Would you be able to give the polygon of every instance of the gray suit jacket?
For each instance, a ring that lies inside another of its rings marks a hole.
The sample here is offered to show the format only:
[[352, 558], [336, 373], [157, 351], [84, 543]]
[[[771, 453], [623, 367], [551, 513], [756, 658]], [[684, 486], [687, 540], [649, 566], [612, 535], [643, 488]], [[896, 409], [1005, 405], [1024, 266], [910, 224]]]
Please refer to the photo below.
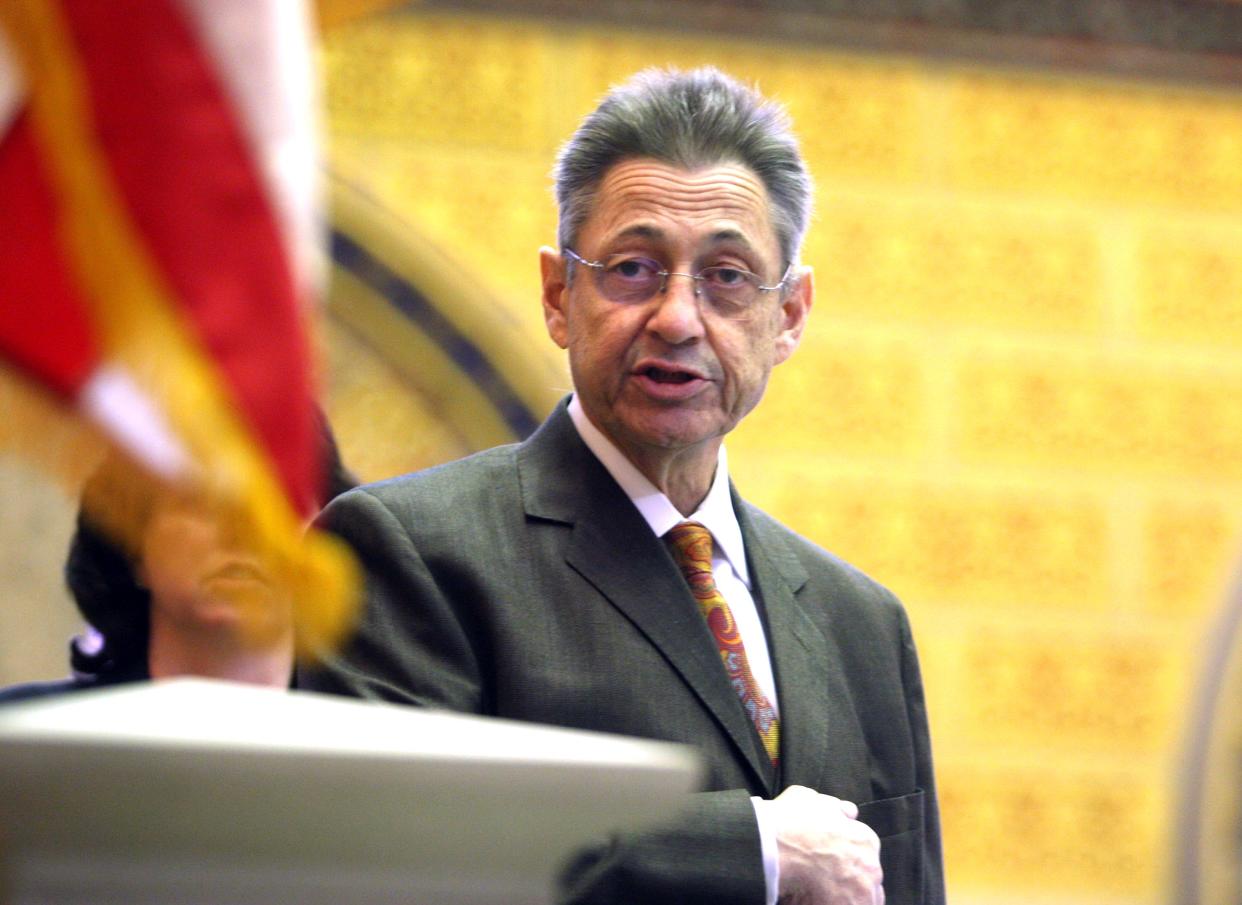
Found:
[[685, 743], [696, 747], [707, 761], [707, 783], [683, 817], [660, 831], [613, 839], [580, 856], [566, 871], [564, 892], [572, 902], [760, 904], [765, 900], [760, 848], [750, 795], [770, 797], [794, 783], [859, 803], [862, 818], [881, 835], [887, 905], [940, 905], [944, 901], [940, 834], [922, 686], [906, 614], [892, 593], [734, 496], [756, 598], [766, 625], [776, 678], [782, 731], [780, 771], [774, 769], [727, 679], [713, 639], [666, 547], [578, 436], [563, 404], [528, 441], [346, 493], [327, 507], [322, 521], [356, 548], [367, 573], [367, 605], [359, 634], [339, 656], [298, 680], [303, 687], [399, 702]]

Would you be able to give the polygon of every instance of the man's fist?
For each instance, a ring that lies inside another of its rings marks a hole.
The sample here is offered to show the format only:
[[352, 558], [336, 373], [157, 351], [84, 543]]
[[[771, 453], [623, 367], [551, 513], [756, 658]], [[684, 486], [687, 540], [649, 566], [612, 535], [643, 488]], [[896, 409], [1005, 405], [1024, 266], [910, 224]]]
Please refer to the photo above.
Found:
[[780, 873], [779, 900], [782, 905], [883, 905], [882, 871], [879, 858], [880, 840], [872, 829], [857, 820], [858, 808], [854, 803], [818, 793], [807, 787], [793, 786], [764, 806], [776, 831]]

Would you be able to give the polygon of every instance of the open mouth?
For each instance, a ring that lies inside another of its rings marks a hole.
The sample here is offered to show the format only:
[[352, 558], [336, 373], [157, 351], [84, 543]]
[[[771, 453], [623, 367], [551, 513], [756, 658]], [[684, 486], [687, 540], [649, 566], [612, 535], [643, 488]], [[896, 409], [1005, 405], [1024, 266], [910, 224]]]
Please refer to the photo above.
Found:
[[671, 370], [652, 366], [643, 369], [640, 373], [656, 383], [667, 384], [684, 384], [696, 379], [695, 375], [685, 371], [677, 370]]

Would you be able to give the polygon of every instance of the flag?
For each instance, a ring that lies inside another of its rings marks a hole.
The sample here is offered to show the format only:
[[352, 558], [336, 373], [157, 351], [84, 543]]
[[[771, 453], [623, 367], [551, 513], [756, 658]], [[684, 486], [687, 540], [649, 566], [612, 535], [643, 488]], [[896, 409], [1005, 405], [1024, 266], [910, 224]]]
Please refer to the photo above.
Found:
[[293, 590], [300, 636], [309, 647], [331, 642], [346, 628], [357, 584], [351, 559], [333, 540], [313, 533], [304, 542], [300, 527], [319, 501], [322, 463], [312, 403], [313, 377], [308, 334], [318, 249], [311, 42], [307, 14], [301, 3], [279, 0], [6, 0], [0, 6], [0, 357], [94, 424], [161, 482], [194, 486], [227, 512], [246, 541], [264, 552]]

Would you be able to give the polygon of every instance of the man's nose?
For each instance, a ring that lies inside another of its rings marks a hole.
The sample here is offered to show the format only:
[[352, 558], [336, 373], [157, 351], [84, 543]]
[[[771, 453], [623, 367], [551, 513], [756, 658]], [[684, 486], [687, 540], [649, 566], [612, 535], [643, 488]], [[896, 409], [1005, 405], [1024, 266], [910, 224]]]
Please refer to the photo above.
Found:
[[670, 344], [677, 345], [696, 339], [703, 335], [704, 329], [697, 282], [689, 273], [669, 272], [665, 278], [662, 290], [655, 298], [657, 306], [648, 323], [648, 328]]

